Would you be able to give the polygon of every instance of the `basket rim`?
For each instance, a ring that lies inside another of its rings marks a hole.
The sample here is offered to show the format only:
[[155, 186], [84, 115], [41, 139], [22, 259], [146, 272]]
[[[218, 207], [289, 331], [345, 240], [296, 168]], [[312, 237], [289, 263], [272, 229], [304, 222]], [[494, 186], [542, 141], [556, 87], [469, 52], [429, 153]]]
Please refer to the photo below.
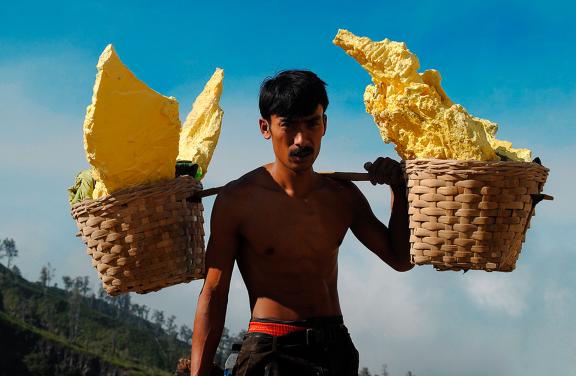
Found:
[[157, 189], [163, 186], [191, 185], [196, 187], [198, 191], [203, 189], [202, 183], [193, 177], [187, 175], [183, 175], [170, 179], [163, 180], [142, 184], [136, 186], [124, 188], [120, 190], [111, 193], [105, 196], [95, 199], [85, 199], [71, 206], [71, 212], [84, 207], [98, 203], [103, 204], [109, 200], [113, 200], [117, 197], [128, 196], [141, 191], [152, 189]]
[[490, 161], [468, 160], [442, 159], [411, 159], [407, 160], [401, 160], [401, 164], [408, 164], [412, 165], [417, 164], [436, 164], [440, 165], [442, 164], [458, 166], [458, 165], [465, 166], [475, 165], [476, 166], [511, 166], [532, 167], [541, 168], [547, 171], [551, 171], [548, 168], [541, 164], [534, 162], [502, 161]]

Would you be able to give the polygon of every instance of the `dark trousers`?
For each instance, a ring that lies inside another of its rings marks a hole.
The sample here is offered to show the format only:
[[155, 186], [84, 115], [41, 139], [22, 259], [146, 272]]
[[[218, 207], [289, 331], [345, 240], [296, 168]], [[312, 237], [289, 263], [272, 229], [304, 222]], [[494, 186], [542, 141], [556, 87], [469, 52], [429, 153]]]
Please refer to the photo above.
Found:
[[267, 334], [257, 333], [248, 333], [245, 337], [232, 375], [239, 376], [309, 376], [329, 376], [358, 376], [358, 352], [353, 344], [347, 329], [341, 322], [341, 317], [335, 322], [334, 318], [329, 318], [325, 320], [320, 319], [314, 320], [314, 326], [306, 330], [276, 337]]

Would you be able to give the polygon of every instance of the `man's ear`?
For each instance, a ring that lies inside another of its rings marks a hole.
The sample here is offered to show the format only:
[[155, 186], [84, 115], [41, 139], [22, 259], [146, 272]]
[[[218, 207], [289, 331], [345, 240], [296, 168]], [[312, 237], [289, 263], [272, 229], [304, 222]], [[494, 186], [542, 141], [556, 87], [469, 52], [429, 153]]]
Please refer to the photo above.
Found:
[[324, 130], [323, 135], [325, 135], [327, 128], [327, 123], [328, 123], [327, 119], [327, 115], [325, 114], [323, 114]]
[[259, 127], [261, 132], [265, 139], [267, 139], [267, 140], [271, 138], [271, 134], [270, 123], [266, 120], [262, 118], [260, 118], [259, 121]]

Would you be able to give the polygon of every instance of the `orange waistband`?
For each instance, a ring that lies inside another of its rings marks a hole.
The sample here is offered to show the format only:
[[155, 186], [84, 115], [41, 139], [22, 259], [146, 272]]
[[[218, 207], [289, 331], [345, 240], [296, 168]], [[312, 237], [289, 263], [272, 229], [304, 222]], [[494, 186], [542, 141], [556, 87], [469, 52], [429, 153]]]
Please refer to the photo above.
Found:
[[251, 321], [249, 324], [248, 333], [255, 332], [267, 334], [274, 336], [280, 336], [289, 334], [294, 332], [306, 330], [306, 327], [278, 323], [258, 322]]

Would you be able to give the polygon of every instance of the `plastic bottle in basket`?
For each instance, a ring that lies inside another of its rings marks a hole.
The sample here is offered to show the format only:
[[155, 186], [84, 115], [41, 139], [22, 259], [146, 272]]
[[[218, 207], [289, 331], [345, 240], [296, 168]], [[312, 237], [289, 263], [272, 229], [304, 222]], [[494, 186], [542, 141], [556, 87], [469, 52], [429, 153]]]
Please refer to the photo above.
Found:
[[236, 363], [237, 358], [242, 345], [239, 343], [234, 343], [232, 346], [231, 352], [227, 359], [225, 363], [224, 376], [231, 376], [232, 374], [233, 369]]

